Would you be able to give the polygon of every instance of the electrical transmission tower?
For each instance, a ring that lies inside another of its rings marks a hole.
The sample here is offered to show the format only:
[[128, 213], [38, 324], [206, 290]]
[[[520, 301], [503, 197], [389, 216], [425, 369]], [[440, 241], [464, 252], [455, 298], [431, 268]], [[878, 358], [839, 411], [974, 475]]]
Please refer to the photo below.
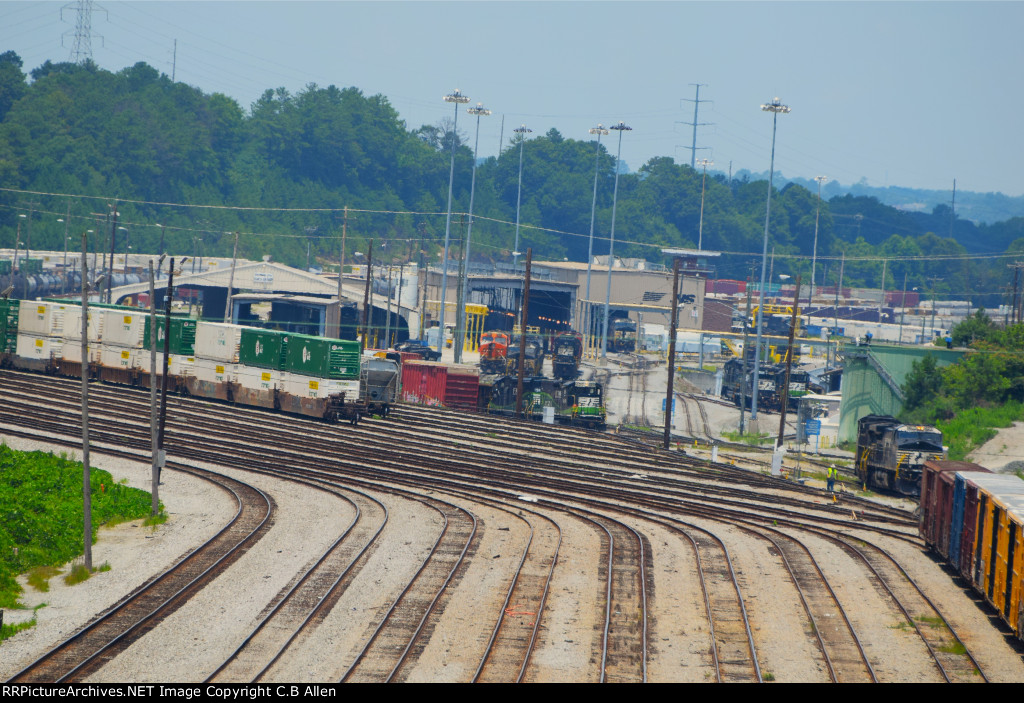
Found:
[[[680, 124], [685, 124], [693, 127], [693, 133], [692, 146], [688, 148], [691, 150], [691, 168], [695, 168], [696, 161], [695, 154], [698, 147], [696, 146], [697, 132], [697, 127], [713, 125], [715, 123], [698, 123], [698, 116], [699, 104], [703, 102], [711, 102], [706, 100], [700, 100], [699, 95], [700, 86], [707, 84], [696, 84], [690, 84], [696, 87], [695, 100], [683, 99], [694, 104], [694, 117], [692, 123], [680, 122]], [[710, 149], [707, 147], [700, 147], [700, 149]]]
[[[73, 63], [84, 63], [92, 58], [92, 49], [91, 42], [92, 38], [91, 23], [92, 13], [97, 10], [107, 13], [103, 7], [94, 7], [93, 0], [77, 0], [77, 2], [69, 3], [61, 8], [61, 19], [64, 20], [64, 10], [74, 9], [76, 13], [75, 29], [73, 30], [74, 40], [69, 59]], [[62, 35], [62, 47], [64, 36], [71, 34], [71, 29]], [[102, 35], [96, 35], [103, 43]]]

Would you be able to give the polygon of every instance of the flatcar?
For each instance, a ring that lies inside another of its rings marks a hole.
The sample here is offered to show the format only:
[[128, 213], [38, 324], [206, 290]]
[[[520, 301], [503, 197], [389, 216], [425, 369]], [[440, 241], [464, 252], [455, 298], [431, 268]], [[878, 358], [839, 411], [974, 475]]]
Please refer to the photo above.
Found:
[[552, 365], [552, 374], [557, 379], [574, 379], [578, 377], [580, 364], [582, 359], [583, 340], [581, 333], [570, 331], [559, 334], [555, 339], [553, 344]]
[[890, 416], [870, 415], [858, 419], [858, 439], [855, 462], [859, 478], [865, 486], [915, 497], [919, 496], [921, 491], [921, 474], [926, 461], [944, 459], [946, 454], [942, 432], [933, 427], [921, 425], [907, 425]]
[[[242, 326], [172, 317], [169, 330], [165, 330], [165, 317], [156, 318], [157, 368], [166, 368], [169, 391], [318, 418], [332, 423], [344, 418], [353, 424], [381, 404], [369, 403], [360, 380], [360, 356], [357, 342], [299, 335]], [[80, 304], [75, 301], [30, 301], [0, 300], [0, 363], [14, 368], [79, 377], [84, 367], [91, 377], [113, 383], [149, 387], [151, 360], [150, 344], [152, 333], [149, 314], [141, 309], [115, 305], [90, 305], [89, 320], [83, 321]], [[165, 337], [170, 350], [167, 360], [162, 353]], [[82, 356], [82, 337], [87, 339], [87, 357]]]

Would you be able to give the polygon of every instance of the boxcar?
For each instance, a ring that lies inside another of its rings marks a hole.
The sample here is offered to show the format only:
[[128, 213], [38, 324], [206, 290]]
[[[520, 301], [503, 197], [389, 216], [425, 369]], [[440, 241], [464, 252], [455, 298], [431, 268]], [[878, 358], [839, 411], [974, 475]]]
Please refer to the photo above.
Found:
[[[923, 467], [921, 483], [919, 531], [926, 544], [952, 563], [950, 542], [953, 524], [955, 479], [957, 472], [992, 473], [988, 470], [974, 463], [943, 460], [927, 460]], [[955, 534], [959, 540], [960, 530]]]

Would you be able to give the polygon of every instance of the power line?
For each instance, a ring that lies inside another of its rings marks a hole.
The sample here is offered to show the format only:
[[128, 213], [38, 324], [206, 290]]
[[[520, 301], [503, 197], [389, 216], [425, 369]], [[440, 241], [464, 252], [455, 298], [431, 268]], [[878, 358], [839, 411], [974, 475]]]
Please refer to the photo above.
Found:
[[[685, 124], [693, 127], [693, 131], [692, 146], [689, 148], [691, 152], [691, 168], [695, 168], [695, 154], [698, 147], [696, 146], [697, 136], [697, 126], [707, 126], [715, 123], [698, 123], [698, 116], [699, 104], [703, 102], [711, 102], [707, 100], [700, 100], [699, 95], [701, 85], [702, 86], [708, 85], [697, 83], [689, 85], [694, 85], [696, 89], [695, 98], [692, 100], [685, 98], [683, 100], [694, 103], [694, 113], [693, 122], [682, 122], [679, 124]], [[700, 147], [701, 150], [710, 149], [707, 147]]]
[[[74, 3], [76, 11], [76, 19], [74, 32], [74, 43], [70, 53], [69, 62], [82, 64], [92, 59], [92, 41], [91, 21], [94, 10], [94, 4], [92, 0], [78, 0]], [[61, 8], [61, 16], [63, 20], [63, 10], [72, 8], [72, 2]], [[64, 36], [72, 32], [70, 30], [62, 35], [62, 45]], [[106, 13], [105, 8], [99, 7], [98, 10]], [[102, 35], [96, 35], [103, 41]]]

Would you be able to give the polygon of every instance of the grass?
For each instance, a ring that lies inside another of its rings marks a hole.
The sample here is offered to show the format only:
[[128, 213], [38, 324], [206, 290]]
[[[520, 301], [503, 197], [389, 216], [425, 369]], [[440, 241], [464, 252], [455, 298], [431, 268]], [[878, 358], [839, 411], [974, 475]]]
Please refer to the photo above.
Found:
[[914, 619], [920, 623], [927, 625], [934, 628], [945, 627], [945, 622], [939, 617], [920, 616]]
[[945, 645], [938, 648], [940, 652], [958, 655], [965, 655], [967, 652], [966, 648], [960, 641], [952, 641], [949, 645]]
[[45, 607], [45, 603], [37, 605], [33, 609], [33, 616], [31, 620], [22, 623], [12, 624], [5, 624], [0, 627], [0, 642], [1, 642], [21, 631], [34, 627], [37, 623], [36, 613], [40, 608]]
[[81, 583], [90, 578], [92, 574], [110, 571], [111, 567], [107, 561], [97, 567], [95, 567], [91, 570], [87, 569], [83, 563], [79, 562], [73, 565], [70, 571], [64, 578], [65, 584], [71, 586]]
[[63, 572], [52, 566], [38, 566], [29, 571], [28, 576], [28, 584], [37, 591], [45, 593], [49, 591], [49, 580]]
[[[82, 464], [66, 455], [40, 452], [18, 452], [0, 443], [0, 578], [0, 608], [15, 607], [23, 589], [15, 576], [29, 573], [33, 589], [45, 590], [58, 569], [78, 557], [83, 552]], [[115, 481], [109, 472], [93, 467], [90, 472], [90, 486], [94, 543], [100, 526], [145, 518], [150, 512], [151, 494]]]
[[948, 459], [961, 461], [973, 450], [982, 445], [997, 434], [996, 428], [1010, 427], [1012, 423], [1024, 417], [1024, 406], [1017, 402], [1011, 401], [1004, 405], [993, 407], [976, 407], [960, 411], [953, 420], [936, 422], [936, 427], [943, 432], [944, 441], [948, 443]]
[[741, 434], [737, 432], [724, 432], [723, 436], [730, 441], [735, 442], [744, 443], [750, 446], [759, 446], [771, 440], [769, 433], [749, 434]]
[[143, 520], [143, 526], [156, 528], [158, 525], [166, 523], [168, 516], [164, 510], [160, 510], [156, 515], [150, 515]]

